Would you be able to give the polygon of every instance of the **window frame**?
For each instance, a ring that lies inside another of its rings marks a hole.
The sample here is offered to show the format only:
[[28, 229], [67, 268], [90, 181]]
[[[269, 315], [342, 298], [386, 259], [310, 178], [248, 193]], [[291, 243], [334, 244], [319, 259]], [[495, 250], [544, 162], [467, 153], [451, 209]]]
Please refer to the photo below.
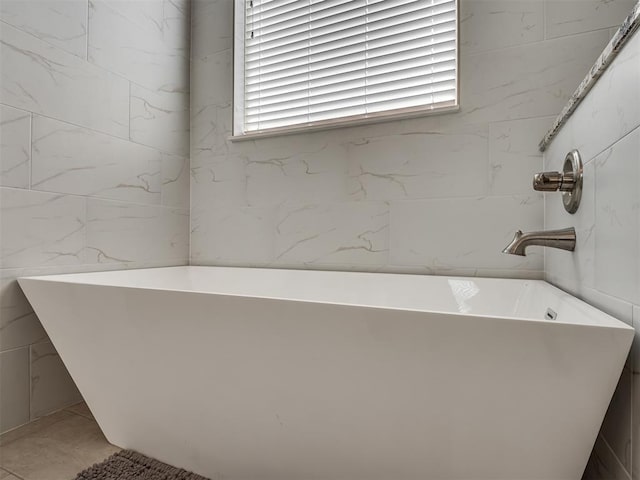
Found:
[[456, 7], [455, 30], [456, 74], [456, 92], [454, 104], [438, 107], [433, 105], [410, 107], [366, 114], [324, 120], [297, 125], [270, 128], [258, 131], [244, 132], [244, 66], [245, 10], [246, 0], [234, 0], [233, 17], [232, 54], [233, 70], [232, 87], [232, 132], [229, 139], [233, 142], [263, 138], [336, 129], [346, 127], [356, 126], [423, 117], [455, 113], [460, 110], [460, 0], [454, 0]]

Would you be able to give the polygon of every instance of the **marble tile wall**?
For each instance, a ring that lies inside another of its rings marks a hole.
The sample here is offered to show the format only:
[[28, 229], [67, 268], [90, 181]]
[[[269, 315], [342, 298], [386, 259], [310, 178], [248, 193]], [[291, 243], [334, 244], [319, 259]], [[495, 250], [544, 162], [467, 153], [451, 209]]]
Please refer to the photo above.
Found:
[[543, 197], [531, 189], [531, 175], [543, 166], [537, 144], [613, 34], [611, 28], [619, 24], [632, 8], [633, 0], [592, 1], [542, 0], [460, 0], [460, 112], [342, 129], [238, 142], [230, 142], [232, 86], [232, 2], [227, 0], [193, 0], [191, 63], [191, 263], [199, 264], [259, 266], [543, 278], [543, 258], [539, 251], [523, 259], [499, 254], [517, 229], [543, 228]]
[[187, 264], [189, 248], [189, 84], [190, 2], [186, 0], [2, 0], [0, 8], [0, 433], [79, 401], [80, 394], [15, 280], [19, 276], [28, 275]]
[[[545, 278], [550, 282], [632, 325], [640, 333], [640, 196], [638, 185], [640, 181], [640, 34], [636, 32], [549, 145], [544, 155], [545, 169], [560, 170], [566, 153], [575, 147], [579, 150], [585, 163], [583, 201], [574, 216], [564, 212], [559, 194], [545, 194], [545, 228], [575, 226], [579, 242], [574, 254], [545, 249]], [[636, 333], [636, 340], [604, 422], [585, 478], [640, 480], [640, 334]]]

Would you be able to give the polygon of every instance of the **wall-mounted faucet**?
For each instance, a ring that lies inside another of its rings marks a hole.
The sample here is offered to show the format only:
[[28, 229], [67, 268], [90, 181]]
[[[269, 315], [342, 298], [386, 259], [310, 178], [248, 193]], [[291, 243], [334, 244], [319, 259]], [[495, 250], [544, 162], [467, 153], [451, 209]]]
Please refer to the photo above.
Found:
[[576, 243], [576, 233], [574, 227], [556, 230], [540, 231], [524, 233], [518, 229], [512, 241], [502, 252], [508, 254], [524, 256], [526, 248], [533, 245], [557, 248], [574, 252]]
[[575, 213], [579, 206], [581, 198], [583, 182], [583, 167], [580, 155], [577, 150], [572, 150], [566, 155], [562, 172], [553, 171], [549, 172], [543, 172], [535, 174], [533, 178], [533, 186], [534, 190], [548, 192], [558, 191], [562, 192], [562, 200], [566, 211], [571, 214]]
[[[575, 149], [566, 154], [562, 172], [553, 171], [537, 173], [533, 178], [533, 190], [548, 192], [561, 191], [563, 203], [566, 211], [571, 214], [576, 212], [580, 204], [583, 181], [583, 166], [579, 152]], [[527, 253], [525, 251], [528, 246], [541, 246], [561, 249], [574, 252], [576, 244], [576, 233], [573, 227], [563, 229], [523, 233], [519, 229], [510, 244], [501, 253], [523, 256]]]

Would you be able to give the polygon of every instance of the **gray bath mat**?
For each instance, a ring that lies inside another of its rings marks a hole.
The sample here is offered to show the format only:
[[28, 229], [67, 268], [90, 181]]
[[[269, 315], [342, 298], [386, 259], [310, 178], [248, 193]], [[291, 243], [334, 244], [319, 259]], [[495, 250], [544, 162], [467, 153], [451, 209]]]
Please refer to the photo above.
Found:
[[209, 480], [204, 477], [166, 464], [133, 451], [129, 450], [124, 450], [115, 454], [108, 458], [104, 462], [94, 465], [78, 474], [74, 480]]

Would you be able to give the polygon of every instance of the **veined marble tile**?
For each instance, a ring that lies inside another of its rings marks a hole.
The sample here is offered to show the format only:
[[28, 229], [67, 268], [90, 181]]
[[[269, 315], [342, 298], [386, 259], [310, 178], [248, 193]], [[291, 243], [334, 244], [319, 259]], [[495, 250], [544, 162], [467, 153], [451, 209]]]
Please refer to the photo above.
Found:
[[545, 133], [553, 119], [552, 117], [542, 117], [493, 123], [489, 125], [489, 191], [491, 195], [529, 194], [532, 190], [532, 176], [543, 169], [542, 155], [538, 148], [538, 140]]
[[586, 288], [581, 296], [584, 301], [619, 320], [626, 323], [631, 326], [632, 325], [633, 305], [628, 302], [594, 289]]
[[0, 104], [0, 185], [21, 188], [29, 188], [31, 114], [27, 112]]
[[189, 97], [188, 93], [154, 91], [132, 84], [131, 89], [131, 104], [130, 119], [131, 123], [130, 138], [139, 143], [153, 147], [164, 152], [185, 156], [189, 154]]
[[347, 149], [342, 145], [325, 143], [318, 147], [292, 149], [287, 146], [255, 153], [246, 161], [246, 192], [248, 205], [259, 206], [281, 205], [287, 203], [318, 203], [343, 201], [347, 199]]
[[[583, 157], [583, 161], [588, 161], [640, 125], [640, 82], [638, 78], [640, 70], [640, 34], [635, 34], [628, 42], [579, 105], [561, 131], [568, 127], [569, 122], [574, 123], [570, 128], [574, 130], [575, 143], [574, 148], [578, 148]], [[592, 134], [595, 125], [598, 134]]]
[[[108, 21], [110, 26], [117, 27], [117, 31], [130, 37], [130, 46], [136, 47], [145, 45], [159, 48], [160, 42], [164, 45], [162, 49], [169, 54], [189, 55], [190, 21], [190, 0], [185, 0], [89, 0], [89, 20], [90, 26], [104, 30], [105, 26], [96, 22]], [[94, 17], [91, 8], [99, 9], [106, 6], [112, 10], [112, 14]]]
[[[596, 186], [595, 179], [596, 175], [594, 162], [590, 162], [584, 166], [583, 189], [581, 203], [577, 212], [572, 215], [568, 214], [564, 208], [561, 195], [557, 192], [546, 193], [545, 210], [545, 229], [558, 229], [573, 226], [576, 230], [577, 243], [575, 251], [571, 253], [556, 249], [545, 249], [545, 270], [550, 281], [564, 290], [568, 291], [577, 296], [583, 296], [585, 288], [593, 288], [595, 283], [594, 273], [595, 253], [595, 212]], [[552, 170], [562, 170], [564, 157], [554, 159], [548, 167]]]
[[640, 127], [596, 157], [596, 215], [595, 260], [595, 287], [603, 292], [640, 305], [640, 216], [640, 194], [637, 186], [640, 180]]
[[635, 336], [631, 354], [632, 358], [633, 385], [632, 398], [632, 470], [633, 478], [640, 478], [640, 384], [640, 306], [636, 305], [633, 308], [633, 325], [635, 329]]
[[[379, 130], [358, 130], [356, 126], [352, 129], [347, 128], [343, 130], [339, 129], [333, 129], [325, 131], [307, 132], [302, 132], [291, 135], [266, 137], [251, 141], [230, 142], [230, 146], [234, 152], [242, 153], [252, 158], [255, 154], [259, 158], [267, 152], [270, 154], [280, 152], [281, 155], [289, 155], [301, 152], [307, 153], [316, 152], [329, 145], [339, 144], [343, 144], [350, 140], [362, 138], [363, 132], [371, 132], [373, 136], [387, 134], [392, 127], [387, 123], [387, 128], [383, 128]], [[375, 127], [373, 123], [370, 127]]]
[[632, 381], [631, 362], [627, 361], [619, 380], [607, 412], [603, 421], [600, 433], [606, 441], [617, 458], [627, 472], [631, 472], [632, 464], [632, 444], [631, 435], [632, 413]]
[[122, 78], [62, 50], [5, 24], [0, 31], [0, 56], [3, 66], [0, 72], [0, 102], [19, 108], [91, 128], [122, 137], [128, 137], [129, 123], [129, 82]]
[[176, 48], [186, 56], [189, 56], [190, 50], [191, 26], [191, 0], [162, 0], [163, 4], [163, 22], [162, 35], [164, 42], [172, 48]]
[[95, 263], [161, 261], [169, 262], [188, 258], [189, 246], [189, 210], [159, 206], [150, 206], [94, 199], [88, 199], [87, 214], [87, 246], [89, 261]]
[[0, 351], [27, 346], [47, 339], [47, 335], [28, 301], [19, 286], [16, 279], [25, 273], [23, 269], [2, 269], [0, 273]]
[[532, 193], [532, 196], [518, 196], [436, 199], [428, 200], [391, 202], [390, 217], [390, 263], [396, 265], [422, 265], [434, 271], [446, 268], [488, 268], [508, 270], [530, 270], [541, 271], [543, 266], [542, 248], [530, 247], [525, 257], [502, 254], [502, 250], [512, 239], [516, 230], [530, 231], [543, 229], [542, 197]]
[[165, 5], [163, 0], [137, 0], [134, 2], [127, 0], [89, 0], [89, 20], [90, 26], [94, 21], [101, 20], [103, 17], [94, 18], [92, 9], [104, 8], [109, 8], [113, 11], [113, 15], [122, 17], [122, 21], [127, 20], [137, 27], [141, 33], [145, 30], [152, 35], [154, 40], [161, 40], [163, 31], [164, 9]]
[[29, 347], [23, 347], [23, 348], [0, 352], [0, 433], [4, 432], [28, 422], [29, 420]]
[[51, 342], [44, 342], [30, 346], [31, 375], [31, 419], [35, 419], [60, 409], [81, 402], [82, 398], [75, 384]]
[[207, 210], [213, 209], [222, 210], [229, 207], [247, 206], [247, 180], [245, 172], [247, 160], [245, 156], [239, 155], [227, 155], [210, 158], [205, 162], [200, 159], [191, 159], [191, 205], [194, 212], [206, 213]]
[[230, 145], [227, 138], [231, 135], [231, 99], [229, 103], [223, 106], [212, 105], [206, 106], [199, 106], [193, 102], [191, 110], [190, 154], [192, 161], [191, 165], [209, 161], [213, 158], [233, 153], [237, 150], [241, 150], [242, 146]]
[[161, 187], [162, 205], [184, 208], [188, 209], [190, 206], [190, 179], [189, 158], [185, 158], [167, 154], [163, 154], [161, 170], [162, 174], [162, 185]]
[[[633, 327], [636, 331], [636, 335], [634, 341], [634, 347], [631, 352], [632, 354], [632, 366], [634, 374], [640, 373], [640, 305], [633, 305]], [[640, 410], [638, 410], [638, 416], [637, 418], [639, 428], [640, 426]]]
[[[520, 270], [504, 269], [482, 268], [473, 269], [473, 273], [469, 276], [474, 276], [483, 278], [506, 278], [525, 279], [544, 280], [544, 270]], [[442, 270], [432, 270], [432, 273], [461, 276], [453, 271], [448, 271], [444, 269]]]
[[80, 57], [86, 58], [86, 46], [88, 1], [84, 0], [3, 0], [0, 4], [0, 17], [3, 21], [37, 37], [40, 39]]
[[[44, 266], [29, 267], [25, 268], [5, 269], [0, 270], [0, 274], [8, 282], [12, 279], [16, 279], [23, 276], [32, 276], [55, 275], [93, 272], [147, 268], [152, 268], [174, 266], [181, 266], [185, 265], [184, 258], [182, 261], [174, 260], [158, 260], [142, 261], [123, 263], [118, 264], [114, 263], [88, 263], [76, 265], [66, 265]], [[40, 339], [29, 343], [31, 344], [49, 340], [45, 337]]]
[[466, 56], [461, 59], [463, 66], [460, 77], [461, 113], [465, 122], [486, 122], [545, 116], [557, 115], [600, 53], [608, 42], [608, 35], [606, 30], [530, 44], [512, 48]]
[[162, 155], [159, 151], [132, 142], [36, 115], [33, 120], [32, 165], [32, 189], [44, 191], [94, 196], [141, 203], [156, 204], [160, 203], [161, 178], [160, 173]]
[[189, 75], [188, 42], [184, 35], [171, 32], [167, 35], [165, 30], [167, 26], [164, 20], [165, 2], [157, 1], [120, 1], [90, 0], [89, 11], [88, 58], [90, 62], [120, 74], [136, 83], [153, 90], [169, 92], [189, 92]]
[[389, 249], [388, 243], [389, 231], [389, 204], [384, 202], [343, 202], [339, 203], [286, 205], [279, 209], [276, 227], [276, 263], [290, 264], [294, 262], [300, 264], [345, 264], [356, 265], [387, 264]]
[[192, 80], [192, 100], [193, 104], [201, 108], [205, 106], [217, 105], [219, 106], [228, 104], [233, 99], [233, 54], [231, 49], [217, 52], [204, 57], [193, 59], [191, 64]]
[[278, 262], [278, 268], [302, 268], [312, 270], [369, 272], [378, 273], [405, 274], [430, 275], [456, 276], [490, 278], [538, 279], [543, 279], [544, 271], [522, 270], [517, 271], [505, 269], [472, 268], [468, 267], [464, 268], [443, 267], [435, 269], [422, 265], [404, 265], [382, 264], [378, 265], [338, 263], [308, 264], [301, 265], [298, 263], [292, 262], [289, 264], [282, 262]]
[[192, 46], [191, 55], [192, 59], [197, 59], [225, 50], [230, 50], [233, 46], [233, 2], [226, 0], [192, 0]]
[[[237, 232], [266, 232], [268, 222], [258, 218], [257, 208], [283, 204], [278, 219], [297, 204], [327, 205], [341, 202], [339, 182], [345, 166], [332, 157], [340, 157], [339, 144], [347, 148], [349, 199], [382, 202], [399, 199], [487, 195], [494, 188], [493, 194], [532, 197], [530, 173], [534, 173], [533, 160], [524, 167], [525, 155], [540, 156], [534, 147], [544, 132], [536, 133], [537, 120], [508, 123], [517, 119], [556, 115], [609, 39], [606, 31], [541, 43], [543, 3], [529, 0], [521, 2], [463, 2], [462, 9], [476, 14], [460, 27], [472, 31], [491, 24], [496, 33], [477, 40], [464, 32], [461, 41], [470, 40], [462, 49], [462, 109], [459, 113], [242, 142], [231, 142], [232, 47], [232, 2], [195, 0], [193, 6], [191, 121], [192, 219], [192, 257], [198, 262], [244, 262], [243, 254], [257, 263], [269, 261], [266, 250], [252, 258], [248, 246], [260, 243], [243, 239]], [[492, 248], [498, 263], [479, 254], [481, 266], [472, 258], [461, 267], [429, 264], [424, 271], [498, 272], [507, 275], [541, 276], [543, 255], [535, 251], [523, 260], [499, 253], [517, 229], [542, 229], [541, 197], [536, 197], [537, 206], [508, 209], [510, 217], [501, 224], [504, 234]], [[322, 257], [329, 248], [322, 242], [343, 244], [338, 233], [325, 234], [275, 261], [276, 265], [365, 269], [385, 267], [386, 255], [379, 266], [368, 253], [352, 262], [347, 252], [343, 258], [322, 258], [321, 263], [307, 263], [309, 258]], [[293, 241], [316, 233], [331, 214], [301, 212], [295, 216], [300, 232], [290, 233]], [[294, 158], [297, 151], [312, 151], [317, 146], [326, 150], [314, 159], [316, 178], [306, 178], [306, 167]], [[501, 201], [492, 209], [464, 213], [474, 218], [485, 212], [491, 226], [479, 228], [484, 235], [504, 215]], [[216, 232], [216, 217], [206, 214], [211, 205], [230, 210], [225, 225], [238, 225]], [[207, 240], [215, 237], [245, 245], [218, 256], [223, 240], [211, 248]], [[496, 154], [491, 177], [488, 158], [489, 122], [496, 122], [492, 146]], [[406, 175], [411, 195], [406, 194], [390, 174]], [[276, 256], [289, 248], [276, 233]], [[397, 268], [421, 267], [421, 260], [402, 262]], [[371, 194], [364, 196], [358, 180], [365, 177]], [[516, 10], [524, 14], [508, 24], [504, 21]], [[422, 213], [419, 209], [407, 223], [415, 223]], [[418, 140], [426, 131], [432, 135], [427, 141]], [[532, 18], [541, 20], [529, 29]], [[231, 163], [230, 159], [244, 159], [242, 163]], [[372, 169], [358, 172], [360, 165]], [[401, 229], [398, 236], [410, 236]], [[493, 15], [494, 7], [503, 9]], [[247, 203], [257, 210], [244, 208]]]
[[417, 131], [393, 135], [367, 138], [346, 144], [349, 164], [349, 196], [355, 200], [394, 200], [485, 195], [488, 187], [487, 167], [488, 163], [488, 130], [486, 124], [460, 131], [434, 133]]
[[[540, 143], [541, 150], [544, 150], [573, 113], [581, 103], [588, 95], [590, 91], [611, 65], [615, 63], [619, 53], [624, 50], [629, 40], [634, 38], [634, 32], [640, 28], [640, 4], [636, 4], [633, 9], [614, 33], [613, 36], [588, 72], [565, 105]], [[606, 29], [609, 34], [611, 29]]]
[[582, 0], [578, 1], [556, 0], [545, 0], [545, 11], [546, 33], [547, 38], [551, 38], [577, 34], [583, 32], [619, 26], [632, 9], [637, 0]]
[[1, 207], [0, 228], [2, 235], [2, 243], [0, 247], [0, 267], [5, 268], [52, 265], [83, 264], [83, 251], [85, 238], [86, 206], [86, 198], [68, 196], [18, 189], [2, 188], [0, 191], [0, 203]]
[[462, 0], [460, 4], [460, 49], [463, 54], [469, 54], [499, 48], [514, 46], [539, 41], [544, 38], [544, 2], [539, 0], [523, 0], [519, 1], [505, 0]]
[[265, 265], [273, 261], [274, 253], [274, 233], [276, 214], [275, 208], [263, 207], [227, 207], [220, 209], [210, 207], [192, 211], [191, 244], [191, 258], [198, 264], [229, 264], [247, 266]]
[[[575, 117], [571, 117], [567, 122], [562, 129], [544, 151], [543, 158], [544, 171], [556, 169], [561, 166], [567, 153], [576, 148], [578, 141], [576, 138], [574, 125], [575, 121]], [[593, 158], [588, 158], [581, 153], [581, 157], [584, 164], [586, 164], [593, 160]]]

